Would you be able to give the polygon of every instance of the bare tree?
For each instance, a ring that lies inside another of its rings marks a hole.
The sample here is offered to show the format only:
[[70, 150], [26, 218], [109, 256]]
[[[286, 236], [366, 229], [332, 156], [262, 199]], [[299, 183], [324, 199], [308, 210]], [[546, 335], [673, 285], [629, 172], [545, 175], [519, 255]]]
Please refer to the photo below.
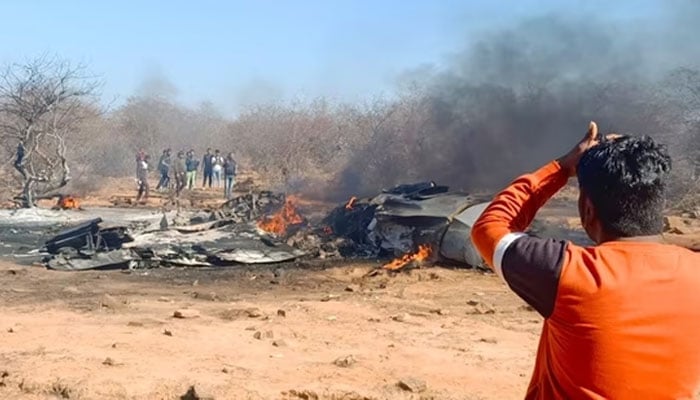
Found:
[[71, 172], [67, 158], [68, 147], [65, 140], [79, 129], [80, 122], [87, 116], [86, 109], [92, 104], [96, 104], [95, 97], [99, 82], [85, 74], [85, 66], [74, 66], [65, 61], [54, 58], [41, 57], [22, 64], [9, 64], [0, 75], [0, 137], [7, 146], [16, 146], [17, 150], [14, 163], [15, 168], [20, 175], [21, 192], [14, 199], [23, 207], [33, 207], [37, 198], [51, 193], [65, 186], [71, 179]]

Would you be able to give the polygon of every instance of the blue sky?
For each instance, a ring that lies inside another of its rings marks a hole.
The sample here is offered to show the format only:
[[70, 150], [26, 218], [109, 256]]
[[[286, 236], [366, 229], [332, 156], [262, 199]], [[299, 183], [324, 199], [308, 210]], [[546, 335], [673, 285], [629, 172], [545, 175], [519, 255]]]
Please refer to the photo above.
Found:
[[210, 0], [186, 1], [96, 1], [3, 0], [1, 9], [4, 17], [0, 29], [0, 61], [4, 63], [19, 61], [46, 53], [88, 64], [92, 72], [101, 76], [104, 82], [103, 96], [118, 103], [136, 92], [148, 81], [167, 80], [177, 88], [177, 101], [192, 106], [208, 99], [226, 113], [235, 112], [241, 104], [256, 100], [322, 95], [344, 100], [360, 100], [391, 91], [400, 72], [426, 64], [438, 65], [452, 52], [457, 51], [476, 33], [505, 25], [522, 16], [537, 15], [561, 9], [585, 13], [603, 12], [606, 17], [624, 18], [653, 15], [659, 2], [649, 0], [610, 2], [595, 0], [521, 0], [517, 1], [393, 0], [216, 1]]

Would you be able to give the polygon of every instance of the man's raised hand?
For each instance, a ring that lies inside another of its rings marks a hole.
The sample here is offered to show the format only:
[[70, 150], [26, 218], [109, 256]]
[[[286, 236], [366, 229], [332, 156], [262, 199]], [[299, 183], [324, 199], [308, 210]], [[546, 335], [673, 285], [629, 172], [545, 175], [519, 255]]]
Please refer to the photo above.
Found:
[[565, 155], [561, 157], [557, 160], [561, 167], [567, 174], [567, 176], [572, 177], [576, 175], [576, 167], [581, 157], [585, 152], [585, 151], [599, 143], [597, 124], [593, 120], [589, 124], [588, 130], [582, 140], [576, 145]]

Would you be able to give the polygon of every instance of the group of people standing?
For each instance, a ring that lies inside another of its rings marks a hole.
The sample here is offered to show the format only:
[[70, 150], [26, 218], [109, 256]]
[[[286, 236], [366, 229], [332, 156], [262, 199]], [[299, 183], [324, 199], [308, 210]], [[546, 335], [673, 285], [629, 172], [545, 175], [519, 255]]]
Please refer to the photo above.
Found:
[[[196, 186], [197, 172], [201, 169], [203, 176], [202, 188], [211, 187], [221, 188], [223, 182], [224, 196], [227, 200], [232, 196], [237, 170], [237, 165], [231, 152], [225, 158], [218, 149], [213, 152], [209, 147], [200, 162], [193, 149], [186, 152], [180, 150], [173, 159], [172, 150], [169, 148], [164, 150], [159, 159], [157, 167], [160, 177], [156, 190], [160, 191], [174, 189], [178, 198], [183, 189], [193, 190]], [[148, 176], [150, 169], [150, 157], [141, 150], [136, 156], [137, 169], [136, 173], [139, 186], [137, 202], [145, 202], [149, 194]]]

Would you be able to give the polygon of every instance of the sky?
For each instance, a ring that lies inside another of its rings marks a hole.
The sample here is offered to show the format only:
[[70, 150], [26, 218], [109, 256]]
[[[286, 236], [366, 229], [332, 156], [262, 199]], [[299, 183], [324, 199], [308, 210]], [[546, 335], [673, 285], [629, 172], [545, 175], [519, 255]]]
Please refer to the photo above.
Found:
[[102, 95], [105, 102], [118, 105], [130, 96], [163, 89], [181, 104], [192, 106], [211, 101], [223, 114], [235, 113], [243, 106], [257, 101], [324, 96], [344, 101], [359, 101], [392, 92], [402, 72], [425, 65], [439, 66], [452, 53], [461, 49], [474, 35], [506, 25], [518, 18], [563, 10], [624, 18], [652, 16], [659, 10], [659, 0], [637, 0], [610, 2], [598, 0], [483, 0], [353, 0], [299, 0], [217, 1], [209, 0], [95, 1], [3, 0], [0, 6], [4, 17], [0, 29], [0, 63], [19, 62], [46, 54], [85, 64], [103, 81]]

